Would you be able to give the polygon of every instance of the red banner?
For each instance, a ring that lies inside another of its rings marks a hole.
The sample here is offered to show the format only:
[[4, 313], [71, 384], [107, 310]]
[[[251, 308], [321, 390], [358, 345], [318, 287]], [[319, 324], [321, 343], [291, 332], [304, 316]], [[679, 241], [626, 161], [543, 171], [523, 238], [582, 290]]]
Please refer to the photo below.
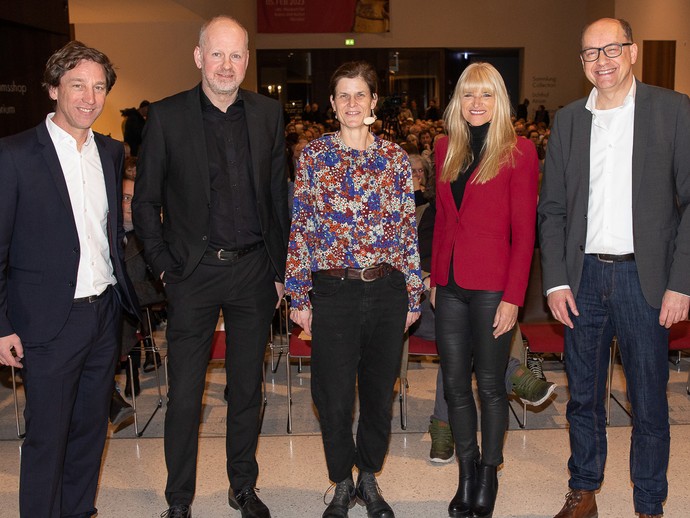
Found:
[[337, 33], [360, 32], [389, 32], [389, 0], [257, 0], [258, 33]]

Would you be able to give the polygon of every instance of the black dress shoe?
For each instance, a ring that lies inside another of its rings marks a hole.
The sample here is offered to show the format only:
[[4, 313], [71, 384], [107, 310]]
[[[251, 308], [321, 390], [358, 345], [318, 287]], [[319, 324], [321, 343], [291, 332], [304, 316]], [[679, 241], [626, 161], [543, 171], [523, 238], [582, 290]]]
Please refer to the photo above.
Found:
[[133, 415], [134, 411], [131, 405], [123, 399], [121, 395], [117, 390], [113, 390], [109, 412], [109, 418], [112, 424], [116, 426], [120, 424]]
[[242, 518], [271, 518], [270, 512], [266, 505], [261, 501], [252, 487], [249, 487], [234, 493], [230, 488], [228, 495], [229, 501], [229, 505], [233, 508], [241, 511]]
[[351, 476], [345, 480], [336, 484], [335, 486], [334, 495], [323, 514], [321, 518], [347, 518], [349, 509], [350, 509], [356, 504], [355, 487]]
[[192, 518], [191, 507], [187, 505], [173, 505], [167, 510], [163, 512], [160, 516], [162, 518]]
[[366, 506], [368, 518], [394, 518], [395, 516], [392, 509], [383, 498], [373, 473], [365, 472], [360, 471], [358, 478], [356, 489], [356, 496], [359, 503]]
[[[154, 365], [154, 353], [150, 351], [146, 351], [144, 365], [142, 370], [146, 373], [156, 370], [156, 365]], [[162, 363], [160, 353], [156, 352], [155, 355], [155, 360], [157, 367], [161, 367]]]

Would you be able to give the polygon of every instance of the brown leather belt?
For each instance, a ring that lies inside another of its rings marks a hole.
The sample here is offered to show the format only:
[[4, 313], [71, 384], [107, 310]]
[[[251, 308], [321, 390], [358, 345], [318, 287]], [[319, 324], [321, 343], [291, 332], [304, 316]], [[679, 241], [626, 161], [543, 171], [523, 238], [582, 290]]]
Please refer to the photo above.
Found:
[[103, 298], [108, 292], [112, 285], [109, 285], [102, 293], [98, 295], [94, 295], [83, 297], [73, 299], [73, 304], [86, 303], [92, 304], [98, 300]]
[[317, 273], [334, 277], [338, 277], [342, 279], [359, 280], [366, 282], [371, 282], [386, 276], [395, 270], [394, 267], [387, 263], [381, 263], [372, 267], [362, 268], [349, 268], [337, 269], [319, 270]]
[[611, 263], [614, 262], [622, 262], [631, 261], [635, 260], [635, 256], [633, 252], [628, 254], [619, 255], [605, 254], [590, 254], [596, 257], [599, 261]]

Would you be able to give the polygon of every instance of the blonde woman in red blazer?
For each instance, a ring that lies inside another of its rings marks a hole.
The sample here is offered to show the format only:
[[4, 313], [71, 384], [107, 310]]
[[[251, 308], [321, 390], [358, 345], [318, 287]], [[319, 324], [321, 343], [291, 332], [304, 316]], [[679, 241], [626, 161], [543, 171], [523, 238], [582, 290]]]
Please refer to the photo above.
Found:
[[[504, 379], [512, 333], [526, 290], [534, 243], [538, 177], [538, 159], [534, 145], [526, 139], [516, 137], [510, 119], [510, 103], [503, 80], [497, 70], [488, 63], [474, 63], [463, 72], [445, 114], [449, 137], [436, 144], [437, 206], [432, 254], [432, 282], [436, 307], [436, 333], [442, 368], [445, 391], [460, 469], [459, 488], [448, 509], [450, 517], [492, 517], [497, 491], [497, 467], [503, 462], [502, 447], [508, 419], [508, 404]], [[472, 393], [472, 369], [476, 374], [481, 404], [482, 435], [481, 454], [477, 439], [477, 412]]]

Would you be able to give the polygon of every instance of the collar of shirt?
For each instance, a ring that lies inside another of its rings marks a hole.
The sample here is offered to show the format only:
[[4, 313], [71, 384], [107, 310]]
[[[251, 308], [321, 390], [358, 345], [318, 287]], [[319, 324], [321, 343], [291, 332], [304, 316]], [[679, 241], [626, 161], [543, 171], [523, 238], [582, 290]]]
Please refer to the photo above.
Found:
[[[46, 118], [46, 126], [50, 137], [56, 147], [59, 146], [71, 145], [76, 151], [77, 147], [76, 140], [67, 132], [56, 124], [52, 120], [55, 115], [55, 112], [50, 112]], [[83, 146], [88, 146], [93, 142], [94, 136], [92, 129], [89, 127], [87, 138]]]
[[[594, 115], [598, 112], [606, 110], [599, 110], [596, 108], [596, 104], [598, 97], [598, 92], [597, 88], [593, 88], [590, 93], [587, 101], [585, 107], [588, 110]], [[636, 93], [636, 81], [634, 77], [633, 78], [632, 84], [625, 98], [622, 106], [624, 106], [634, 102]]]
[[[204, 91], [200, 87], [200, 99], [202, 111], [214, 111], [220, 113], [227, 113], [223, 112], [215, 106], [207, 96]], [[228, 107], [228, 111], [234, 107], [244, 107], [244, 102], [242, 93], [242, 89], [238, 89], [238, 94], [234, 102]]]

